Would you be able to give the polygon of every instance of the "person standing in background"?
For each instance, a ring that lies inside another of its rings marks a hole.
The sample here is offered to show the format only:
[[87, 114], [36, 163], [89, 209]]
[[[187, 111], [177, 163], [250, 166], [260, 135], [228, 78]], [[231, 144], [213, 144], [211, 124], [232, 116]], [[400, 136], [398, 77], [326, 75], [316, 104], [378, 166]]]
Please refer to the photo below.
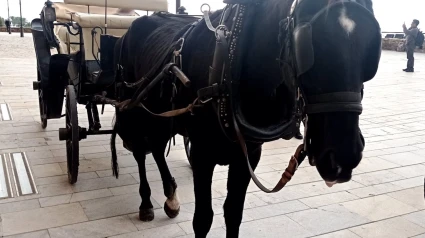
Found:
[[406, 35], [405, 46], [406, 46], [407, 58], [408, 60], [406, 69], [403, 69], [403, 71], [408, 72], [414, 72], [414, 51], [416, 47], [416, 38], [419, 32], [418, 28], [417, 28], [419, 24], [419, 21], [415, 19], [411, 24], [411, 26], [408, 30], [405, 23], [403, 25], [403, 30]]
[[6, 19], [5, 21], [6, 29], [9, 34], [11, 34], [11, 27], [10, 29], [11, 23], [9, 19]]

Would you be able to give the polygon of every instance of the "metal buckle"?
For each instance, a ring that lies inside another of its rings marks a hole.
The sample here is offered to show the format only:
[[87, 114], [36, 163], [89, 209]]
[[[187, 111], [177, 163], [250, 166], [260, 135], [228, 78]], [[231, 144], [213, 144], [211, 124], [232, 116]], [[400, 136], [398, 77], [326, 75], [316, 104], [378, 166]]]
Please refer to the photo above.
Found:
[[177, 48], [174, 52], [174, 53], [176, 56], [181, 53], [184, 46], [185, 40], [184, 38], [180, 38], [176, 43], [176, 45], [177, 47], [180, 42], [180, 47], [177, 51]]
[[208, 7], [207, 13], [208, 11], [208, 14], [211, 10], [211, 8], [209, 4], [205, 3], [201, 5], [200, 9], [202, 13], [206, 12], [203, 10], [205, 6]]
[[227, 34], [225, 34], [229, 31], [228, 30], [227, 26], [223, 25], [218, 25], [220, 26], [217, 26], [215, 30], [215, 34], [216, 40], [220, 40], [220, 35], [219, 37], [218, 31], [221, 30], [223, 31], [225, 36], [227, 37]]

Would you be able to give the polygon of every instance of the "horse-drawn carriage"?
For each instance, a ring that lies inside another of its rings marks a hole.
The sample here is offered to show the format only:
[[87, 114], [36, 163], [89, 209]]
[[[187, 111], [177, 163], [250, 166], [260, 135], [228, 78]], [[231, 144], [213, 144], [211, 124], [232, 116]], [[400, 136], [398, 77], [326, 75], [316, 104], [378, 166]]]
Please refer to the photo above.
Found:
[[[130, 28], [124, 37], [120, 38], [107, 34], [117, 28], [116, 36], [122, 35], [137, 17], [132, 11], [106, 8], [106, 14], [96, 14], [93, 6], [104, 0], [65, 0], [66, 4], [75, 3], [91, 5], [85, 9], [61, 11], [60, 6], [47, 1], [40, 18], [32, 22], [38, 66], [38, 80], [33, 87], [39, 91], [41, 120], [44, 128], [48, 119], [61, 117], [64, 93], [66, 89], [66, 127], [59, 130], [60, 140], [66, 140], [69, 182], [75, 183], [78, 175], [78, 143], [88, 135], [118, 133], [133, 153], [139, 167], [141, 204], [138, 217], [143, 221], [151, 221], [154, 217], [153, 205], [150, 200], [151, 192], [145, 173], [146, 146], [138, 144], [149, 136], [139, 134], [148, 127], [162, 144], [156, 148], [154, 158], [160, 171], [166, 200], [164, 210], [171, 219], [178, 215], [180, 207], [176, 191], [177, 185], [168, 168], [163, 153], [170, 135], [167, 121], [153, 119], [154, 123], [145, 123], [145, 114], [174, 109], [157, 115], [184, 116], [182, 126], [193, 143], [190, 155], [193, 159], [193, 179], [196, 204], [193, 224], [196, 237], [206, 237], [213, 221], [212, 196], [212, 179], [215, 166], [229, 164], [227, 189], [228, 195], [224, 204], [227, 237], [238, 237], [246, 193], [251, 178], [260, 189], [268, 193], [280, 191], [291, 179], [300, 164], [308, 156], [310, 165], [315, 166], [328, 187], [349, 181], [362, 158], [365, 142], [359, 126], [359, 117], [362, 112], [363, 84], [374, 77], [378, 69], [381, 50], [381, 30], [374, 16], [371, 1], [332, 0], [273, 0], [267, 1], [245, 0], [223, 0], [227, 4], [224, 9], [211, 14], [207, 9], [202, 20], [191, 18], [178, 21], [173, 17], [164, 18], [158, 14], [140, 21], [138, 27]], [[274, 189], [268, 190], [253, 173], [261, 158], [262, 144], [282, 138], [290, 140], [299, 129], [301, 121], [305, 124], [304, 144], [300, 144]], [[167, 0], [116, 0], [109, 5], [131, 9], [166, 10]], [[114, 130], [101, 132], [97, 104], [109, 103], [117, 106]], [[141, 69], [137, 76], [124, 77], [125, 86], [136, 85], [123, 101], [116, 97], [120, 81], [115, 79], [121, 68], [125, 69], [129, 67]], [[77, 103], [85, 105], [88, 113], [89, 129], [78, 127]], [[176, 110], [174, 100], [176, 94], [183, 99], [178, 106], [188, 106]], [[111, 153], [114, 174], [118, 175], [115, 154]], [[113, 58], [115, 42], [122, 49]], [[157, 93], [147, 94], [157, 83]], [[50, 48], [57, 49], [57, 54], [51, 55]], [[104, 17], [106, 22], [103, 30], [100, 26]], [[165, 87], [168, 96], [161, 96]], [[108, 10], [114, 15], [108, 19]], [[185, 91], [191, 81], [191, 89]]]
[[[141, 16], [134, 10], [155, 11], [167, 11], [168, 5], [167, 0], [145, 0], [141, 1], [133, 0], [66, 0], [62, 3], [58, 3], [47, 0], [38, 19], [32, 21], [31, 26], [37, 60], [37, 80], [33, 84], [33, 89], [38, 91], [41, 126], [46, 129], [48, 120], [66, 117], [66, 123], [65, 128], [59, 128], [59, 139], [66, 142], [68, 177], [71, 184], [77, 182], [79, 159], [79, 141], [90, 135], [112, 134], [114, 130], [101, 130], [99, 116], [98, 105], [102, 105], [102, 113], [106, 103], [97, 101], [94, 96], [101, 96], [116, 99], [116, 89], [121, 85], [115, 80], [114, 49], [116, 41], [127, 32], [133, 21]], [[78, 119], [77, 104], [85, 105], [87, 111], [89, 127], [85, 128], [79, 126]], [[185, 148], [189, 149], [189, 140], [185, 138]], [[65, 115], [61, 114], [65, 97]]]

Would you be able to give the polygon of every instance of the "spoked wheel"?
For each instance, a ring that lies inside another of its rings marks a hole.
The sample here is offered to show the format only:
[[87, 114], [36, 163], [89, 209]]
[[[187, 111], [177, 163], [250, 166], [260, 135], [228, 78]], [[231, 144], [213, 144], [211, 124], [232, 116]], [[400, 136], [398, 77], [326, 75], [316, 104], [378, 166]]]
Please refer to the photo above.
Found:
[[185, 137], [183, 138], [184, 140], [184, 145], [186, 153], [186, 155], [188, 159], [190, 165], [192, 166], [192, 162], [191, 153], [190, 154], [191, 150], [191, 144], [189, 138], [190, 137]]
[[47, 126], [47, 108], [45, 103], [43, 99], [43, 91], [41, 85], [41, 78], [38, 72], [38, 80], [34, 82], [33, 83], [33, 88], [34, 90], [38, 90], [39, 109], [40, 113], [40, 119], [42, 128], [45, 129]]
[[67, 164], [69, 184], [73, 184], [77, 182], [79, 162], [79, 133], [78, 118], [77, 105], [75, 91], [74, 86], [68, 85], [66, 89], [66, 128], [59, 129], [59, 136], [61, 140], [66, 140]]

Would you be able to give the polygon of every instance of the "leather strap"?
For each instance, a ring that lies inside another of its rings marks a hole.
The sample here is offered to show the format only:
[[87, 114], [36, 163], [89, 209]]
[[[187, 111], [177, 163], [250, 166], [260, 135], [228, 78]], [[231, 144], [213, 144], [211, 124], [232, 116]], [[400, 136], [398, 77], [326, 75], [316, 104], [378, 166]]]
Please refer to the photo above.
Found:
[[[192, 113], [194, 108], [201, 107], [201, 105], [198, 105], [198, 99], [195, 99], [193, 103], [188, 105], [187, 107], [178, 109], [172, 110], [158, 114], [153, 112], [146, 108], [143, 103], [139, 103], [135, 106], [142, 108], [152, 115], [154, 116], [170, 118], [170, 117], [174, 117], [190, 112]], [[106, 104], [110, 104], [114, 106], [119, 110], [122, 111], [129, 110], [128, 106], [129, 106], [131, 99], [126, 100], [122, 102], [120, 102], [106, 98], [100, 95], [95, 95], [93, 99], [94, 102], [104, 103]]]
[[193, 103], [184, 108], [172, 110], [163, 113], [157, 114], [152, 112], [148, 109], [141, 103], [140, 102], [138, 106], [143, 108], [144, 109], [149, 113], [154, 116], [162, 117], [171, 118], [184, 114], [190, 112], [192, 113], [194, 108], [197, 106], [196, 104], [198, 100], [197, 98]]
[[208, 99], [214, 97], [218, 97], [222, 94], [226, 92], [226, 85], [222, 84], [214, 84], [214, 85], [199, 89], [197, 93], [199, 98], [202, 100]]
[[304, 108], [306, 114], [313, 114], [335, 112], [353, 112], [361, 114], [363, 110], [362, 103], [361, 105], [362, 97], [361, 93], [353, 92], [334, 92], [336, 93], [331, 93], [316, 95], [308, 96], [306, 101], [305, 110]]
[[[187, 107], [178, 109], [172, 110], [158, 114], [151, 111], [142, 103], [140, 101], [137, 105], [137, 107], [140, 107], [147, 111], [150, 114], [154, 116], [172, 118], [170, 117], [175, 117], [186, 113], [188, 112], [192, 112], [194, 107], [195, 107], [198, 100], [197, 98], [193, 103], [188, 105]], [[115, 106], [121, 111], [128, 110], [127, 106], [129, 105], [130, 101], [130, 99], [122, 102]]]
[[252, 179], [259, 189], [266, 193], [275, 193], [281, 191], [292, 178], [299, 166], [304, 160], [307, 154], [304, 151], [304, 144], [299, 145], [295, 153], [291, 158], [288, 166], [283, 173], [281, 179], [277, 183], [273, 189], [269, 189], [264, 186], [259, 180], [255, 174], [253, 170], [249, 160], [249, 156], [244, 138], [239, 128], [235, 117], [233, 117], [234, 121], [234, 125], [238, 141], [243, 151], [249, 171]]
[[353, 112], [361, 114], [363, 110], [362, 104], [360, 103], [353, 103], [339, 102], [336, 102], [332, 103], [327, 103], [311, 104], [307, 104], [304, 109], [305, 113], [310, 114], [328, 113], [335, 112]]

